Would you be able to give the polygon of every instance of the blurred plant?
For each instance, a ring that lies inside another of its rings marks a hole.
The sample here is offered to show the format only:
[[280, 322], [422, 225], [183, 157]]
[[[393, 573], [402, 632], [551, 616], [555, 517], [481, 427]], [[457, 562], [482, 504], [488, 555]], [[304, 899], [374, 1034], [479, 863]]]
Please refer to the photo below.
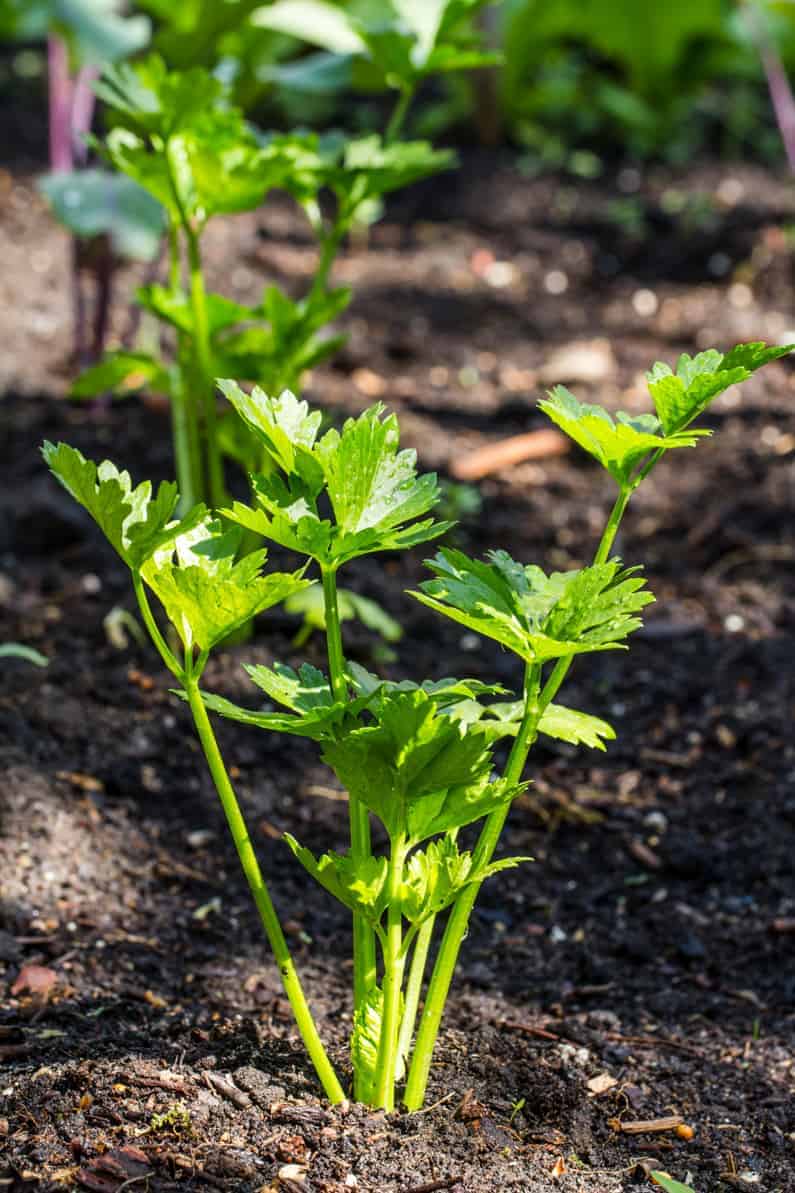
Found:
[[23, 644], [17, 643], [2, 643], [0, 646], [0, 659], [13, 658], [17, 658], [28, 662], [39, 667], [46, 667], [48, 664], [48, 659], [35, 649]]
[[[101, 355], [107, 333], [113, 274], [120, 257], [151, 261], [158, 253], [163, 227], [159, 206], [131, 182], [96, 169], [85, 170], [95, 99], [93, 85], [102, 67], [140, 50], [149, 40], [150, 24], [146, 16], [124, 16], [121, 0], [44, 0], [31, 5], [23, 0], [0, 0], [0, 35], [26, 40], [47, 39], [50, 173], [39, 183], [57, 218], [73, 233], [72, 262], [74, 357], [82, 364]], [[92, 336], [89, 344], [86, 295], [83, 286], [83, 274], [94, 280], [95, 289]]]

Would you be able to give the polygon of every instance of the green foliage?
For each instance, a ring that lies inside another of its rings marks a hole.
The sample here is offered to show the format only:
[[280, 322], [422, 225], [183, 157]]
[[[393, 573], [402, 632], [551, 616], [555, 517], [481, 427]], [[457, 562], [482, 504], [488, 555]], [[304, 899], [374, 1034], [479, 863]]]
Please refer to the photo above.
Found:
[[28, 41], [43, 38], [52, 32], [66, 40], [73, 58], [80, 65], [101, 65], [121, 59], [143, 48], [149, 40], [150, 23], [144, 15], [125, 16], [125, 5], [118, 0], [34, 0], [0, 0], [0, 36], [17, 38]]
[[225, 528], [220, 520], [206, 517], [181, 533], [175, 534], [153, 552], [141, 569], [141, 574], [158, 597], [187, 650], [196, 646], [203, 654], [248, 623], [258, 614], [277, 604], [306, 585], [301, 572], [261, 574], [268, 554], [265, 550], [257, 550], [240, 557], [241, 533]]
[[539, 567], [518, 565], [505, 551], [490, 552], [489, 563], [473, 560], [458, 550], [444, 549], [428, 564], [436, 578], [422, 583], [421, 591], [410, 594], [427, 606], [478, 633], [494, 639], [533, 665], [586, 652], [623, 648], [625, 638], [642, 624], [636, 615], [654, 599], [635, 569], [622, 569], [618, 561], [547, 576]]
[[[54, 475], [77, 502], [83, 506], [97, 523], [113, 547], [131, 569], [137, 569], [174, 533], [171, 522], [178, 500], [176, 484], [162, 482], [153, 496], [152, 482], [146, 481], [133, 488], [129, 472], [118, 470], [109, 460], [98, 466], [66, 443], [55, 445], [46, 441], [42, 449], [45, 460]], [[204, 514], [199, 508], [189, 516], [183, 526], [194, 525]]]
[[[385, 416], [381, 404], [346, 422], [341, 433], [333, 429], [317, 439], [321, 419], [289, 392], [272, 399], [256, 388], [249, 396], [233, 381], [219, 381], [219, 386], [258, 439], [273, 464], [280, 470], [252, 478], [257, 508], [238, 502], [224, 512], [227, 518], [289, 549], [308, 555], [325, 567], [336, 568], [358, 556], [388, 550], [400, 550], [439, 536], [448, 529], [448, 524], [418, 519], [430, 511], [438, 498], [436, 475], [416, 476], [416, 452], [399, 449], [399, 430], [395, 416]], [[328, 498], [335, 520], [322, 517], [318, 500], [323, 493]]]
[[[341, 623], [357, 619], [367, 628], [376, 633], [387, 643], [394, 643], [400, 640], [403, 632], [400, 624], [385, 611], [381, 605], [371, 599], [341, 587], [338, 591], [338, 612]], [[295, 645], [302, 645], [313, 631], [326, 631], [325, 603], [321, 585], [316, 583], [285, 601], [285, 612], [302, 617], [303, 623], [295, 640]]]
[[601, 406], [582, 404], [564, 386], [558, 386], [538, 405], [559, 428], [602, 464], [620, 486], [628, 484], [639, 464], [647, 459], [650, 453], [678, 448], [695, 446], [699, 437], [709, 435], [709, 431], [675, 432], [660, 435], [661, 422], [651, 414], [632, 416], [619, 412], [614, 420]]
[[384, 692], [371, 709], [376, 723], [353, 729], [340, 740], [323, 742], [323, 756], [345, 788], [381, 820], [392, 839], [403, 836], [415, 844], [433, 835], [463, 827], [514, 797], [518, 791], [499, 782], [491, 784], [492, 755], [482, 734], [475, 732], [465, 733], [456, 721], [440, 713], [433, 698], [419, 689], [412, 692]]
[[97, 169], [50, 173], [39, 180], [38, 185], [48, 200], [57, 219], [79, 238], [89, 239], [102, 235], [109, 237], [113, 252], [120, 257], [146, 261], [154, 259], [158, 254], [164, 229], [163, 209], [149, 194], [130, 179]]
[[650, 1175], [654, 1183], [659, 1186], [667, 1193], [695, 1193], [695, 1190], [690, 1186], [676, 1180], [670, 1177], [665, 1173], [656, 1170], [652, 1170]]
[[675, 435], [703, 412], [712, 400], [731, 386], [746, 379], [764, 364], [789, 354], [795, 345], [767, 348], [762, 341], [738, 345], [725, 355], [714, 350], [703, 352], [692, 358], [686, 354], [680, 356], [675, 372], [664, 362], [657, 362], [645, 376], [662, 427], [666, 435]]
[[343, 7], [321, 0], [276, 0], [256, 13], [255, 22], [261, 27], [288, 34], [317, 46], [331, 55], [359, 59], [366, 65], [373, 89], [390, 88], [407, 92], [413, 91], [422, 80], [432, 74], [474, 69], [499, 61], [499, 56], [483, 52], [462, 27], [487, 0], [393, 0], [375, 5], [355, 4]]
[[[274, 398], [224, 381], [223, 388], [269, 468], [255, 477], [252, 504], [236, 503], [224, 522], [199, 505], [175, 523], [176, 486], [134, 485], [107, 460], [98, 467], [67, 445], [44, 445], [44, 456], [58, 479], [91, 514], [130, 568], [143, 622], [187, 702], [302, 1035], [329, 1098], [340, 1102], [345, 1095], [316, 1032], [207, 712], [267, 730], [311, 738], [349, 796], [350, 849], [315, 854], [288, 834], [287, 843], [301, 867], [351, 912], [353, 923], [354, 1014], [351, 1043], [355, 1096], [371, 1105], [394, 1109], [396, 1083], [407, 1073], [403, 1099], [409, 1110], [420, 1107], [438, 1025], [473, 902], [484, 880], [527, 859], [495, 856], [510, 802], [526, 788], [525, 767], [538, 735], [602, 750], [616, 735], [607, 721], [557, 702], [556, 696], [576, 655], [624, 647], [651, 596], [637, 570], [608, 557], [630, 495], [671, 447], [698, 434], [686, 429], [712, 397], [784, 351], [754, 344], [680, 359], [675, 372], [656, 364], [648, 384], [659, 414], [616, 424], [579, 406], [571, 416], [576, 431], [622, 485], [590, 566], [549, 574], [495, 549], [484, 562], [447, 547], [429, 564], [434, 576], [414, 595], [428, 607], [507, 648], [525, 663], [519, 700], [498, 684], [475, 679], [384, 680], [344, 658], [336, 571], [358, 555], [400, 548], [436, 536], [443, 527], [430, 514], [439, 496], [435, 477], [417, 475], [415, 454], [400, 449], [397, 421], [378, 405], [322, 434], [320, 414], [287, 391]], [[328, 674], [309, 664], [246, 667], [249, 676], [269, 704], [253, 711], [199, 688], [210, 652], [259, 612], [308, 588], [303, 568], [291, 574], [264, 573], [265, 550], [243, 551], [241, 528], [254, 531], [320, 564]], [[416, 1018], [436, 918], [449, 909], [449, 915], [412, 1050]], [[178, 328], [186, 313], [179, 294], [151, 289], [146, 299]], [[221, 300], [207, 307], [213, 335], [236, 322], [241, 309]], [[163, 635], [148, 601], [151, 589], [181, 643], [175, 653]], [[389, 847], [378, 853], [370, 842], [373, 815], [385, 828]], [[458, 831], [482, 820], [475, 848], [461, 848]], [[674, 1193], [687, 1188], [659, 1175], [659, 1182]]]

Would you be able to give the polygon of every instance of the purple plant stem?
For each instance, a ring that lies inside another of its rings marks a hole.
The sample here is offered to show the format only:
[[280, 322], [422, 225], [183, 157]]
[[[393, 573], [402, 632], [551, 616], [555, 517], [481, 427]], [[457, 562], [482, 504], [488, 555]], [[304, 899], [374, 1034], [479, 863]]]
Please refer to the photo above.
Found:
[[71, 109], [71, 139], [74, 157], [79, 165], [84, 165], [88, 154], [88, 148], [85, 138], [91, 127], [95, 106], [96, 97], [92, 86], [100, 73], [97, 67], [90, 65], [81, 68], [74, 82]]
[[776, 48], [769, 36], [759, 12], [754, 3], [749, 3], [748, 8], [750, 22], [766, 78], [773, 108], [791, 172], [795, 174], [795, 98], [784, 65]]
[[52, 33], [48, 39], [49, 132], [50, 167], [52, 171], [70, 171], [73, 167], [71, 121], [72, 99], [72, 80], [70, 76], [68, 50], [64, 41]]

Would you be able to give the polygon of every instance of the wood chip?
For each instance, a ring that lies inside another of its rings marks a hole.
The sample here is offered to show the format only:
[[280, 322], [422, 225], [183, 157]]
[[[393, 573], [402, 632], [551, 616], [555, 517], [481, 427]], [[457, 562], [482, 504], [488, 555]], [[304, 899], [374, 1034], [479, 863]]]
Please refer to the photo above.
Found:
[[684, 1121], [681, 1115], [672, 1115], [649, 1120], [623, 1121], [617, 1118], [608, 1119], [608, 1124], [613, 1130], [627, 1134], [637, 1134], [657, 1132], [675, 1131]]
[[617, 1080], [608, 1073], [604, 1072], [595, 1076], [587, 1081], [587, 1087], [590, 1093], [595, 1096], [599, 1096], [605, 1093], [617, 1085]]
[[559, 457], [567, 453], [570, 448], [570, 440], [555, 429], [544, 428], [538, 430], [507, 438], [476, 449], [450, 462], [450, 472], [458, 480], [475, 481], [492, 474], [505, 471], [523, 462]]
[[58, 979], [56, 972], [50, 968], [34, 964], [29, 964], [22, 967], [11, 988], [11, 994], [15, 996], [21, 993], [28, 992], [35, 995], [48, 996]]
[[550, 1172], [550, 1175], [553, 1180], [557, 1180], [567, 1172], [565, 1162], [563, 1157], [559, 1156]]

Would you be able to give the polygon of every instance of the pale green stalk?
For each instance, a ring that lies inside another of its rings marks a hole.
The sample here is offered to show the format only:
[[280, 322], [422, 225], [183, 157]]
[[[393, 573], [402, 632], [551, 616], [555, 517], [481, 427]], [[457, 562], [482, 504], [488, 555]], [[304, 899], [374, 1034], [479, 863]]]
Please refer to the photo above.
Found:
[[[337, 596], [336, 568], [322, 568], [328, 662], [332, 691], [336, 700], [343, 701], [348, 700], [348, 686], [346, 678]], [[354, 989], [354, 1004], [356, 1011], [363, 1005], [376, 982], [375, 934], [372, 927], [360, 913], [353, 914]], [[370, 823], [367, 809], [354, 795], [349, 795], [349, 811], [351, 846], [351, 858], [362, 861], [371, 855]]]
[[388, 1112], [394, 1110], [394, 1092], [398, 1053], [398, 1035], [400, 1024], [400, 1007], [405, 956], [403, 952], [402, 915], [400, 904], [400, 891], [407, 848], [405, 836], [401, 835], [392, 841], [387, 879], [387, 918], [386, 943], [383, 952], [384, 967], [381, 1029], [376, 1066], [374, 1103]]
[[[427, 993], [404, 1096], [404, 1103], [409, 1110], [418, 1110], [424, 1101], [433, 1051], [462, 942], [467, 932], [470, 915], [481, 885], [473, 882], [460, 894], [450, 913]], [[557, 693], [573, 661], [571, 657], [559, 659], [540, 692], [540, 668], [527, 665], [525, 679], [524, 716], [510, 753], [504, 776], [508, 785], [513, 786], [520, 782], [529, 751], [535, 740], [542, 715]], [[473, 866], [486, 866], [492, 858], [511, 805], [507, 803], [487, 817], [474, 854]], [[595, 565], [607, 560], [629, 499], [639, 480], [620, 488], [594, 558]]]
[[186, 665], [182, 669], [165, 642], [156, 624], [140, 576], [133, 574], [134, 586], [143, 619], [165, 664], [183, 685], [209, 770], [224, 811], [243, 871], [251, 891], [278, 967], [284, 989], [294, 1014], [299, 1032], [325, 1092], [332, 1104], [344, 1102], [345, 1095], [319, 1036], [278, 917], [262, 874], [248, 829], [218, 746], [200, 691], [198, 681], [207, 656], [203, 653], [194, 665], [186, 653]]

